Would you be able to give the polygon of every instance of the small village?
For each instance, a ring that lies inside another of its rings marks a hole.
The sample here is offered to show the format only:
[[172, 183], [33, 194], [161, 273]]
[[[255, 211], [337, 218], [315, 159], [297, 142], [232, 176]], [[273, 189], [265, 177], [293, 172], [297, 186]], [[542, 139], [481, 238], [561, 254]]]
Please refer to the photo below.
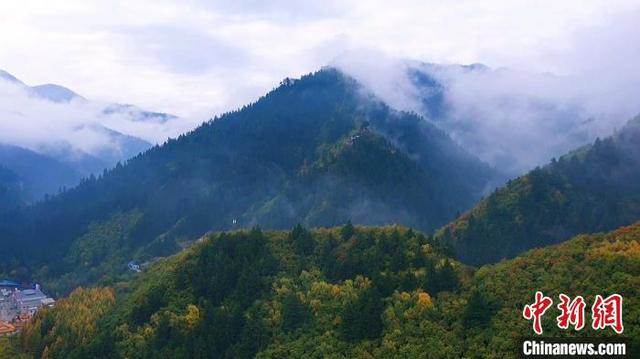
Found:
[[51, 307], [55, 303], [54, 299], [46, 295], [42, 290], [39, 284], [30, 284], [26, 285], [10, 280], [0, 280], [0, 335], [11, 335], [20, 331], [29, 320], [36, 314], [38, 310], [44, 307]]

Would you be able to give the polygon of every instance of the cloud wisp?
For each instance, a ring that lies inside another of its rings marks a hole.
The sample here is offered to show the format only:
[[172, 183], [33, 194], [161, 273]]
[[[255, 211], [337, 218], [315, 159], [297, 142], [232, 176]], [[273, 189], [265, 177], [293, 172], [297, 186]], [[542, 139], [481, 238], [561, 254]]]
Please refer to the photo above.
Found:
[[193, 127], [191, 123], [175, 117], [145, 112], [135, 107], [93, 102], [78, 96], [66, 101], [54, 101], [41, 95], [36, 87], [29, 87], [20, 82], [0, 78], [0, 143], [18, 146], [45, 153], [57, 148], [63, 148], [85, 154], [94, 155], [109, 151], [124, 160], [127, 156], [127, 149], [122, 147], [124, 142], [113, 136], [125, 137], [132, 136], [153, 143], [161, 143], [170, 137], [174, 137]]

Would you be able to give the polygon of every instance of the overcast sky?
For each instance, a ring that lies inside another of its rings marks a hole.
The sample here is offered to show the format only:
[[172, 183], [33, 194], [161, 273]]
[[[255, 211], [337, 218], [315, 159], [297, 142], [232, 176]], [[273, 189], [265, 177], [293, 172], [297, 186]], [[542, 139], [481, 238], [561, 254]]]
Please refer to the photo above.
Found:
[[[241, 105], [265, 93], [286, 76], [295, 77], [314, 70], [347, 53], [373, 50], [394, 57], [445, 63], [484, 63], [493, 67], [521, 68], [541, 72], [567, 73], [592, 70], [600, 61], [583, 63], [581, 58], [591, 50], [590, 40], [579, 36], [594, 30], [615, 28], [620, 17], [638, 15], [639, 0], [487, 1], [327, 1], [307, 2], [291, 0], [263, 1], [167, 1], [157, 0], [115, 1], [18, 1], [0, 0], [0, 69], [6, 70], [30, 85], [51, 82], [64, 85], [90, 99], [137, 104], [146, 108], [201, 119]], [[601, 31], [601, 42], [621, 41], [638, 43], [639, 39], [614, 31], [613, 35]], [[631, 66], [625, 61], [618, 66]], [[605, 57], [602, 63], [611, 66]]]

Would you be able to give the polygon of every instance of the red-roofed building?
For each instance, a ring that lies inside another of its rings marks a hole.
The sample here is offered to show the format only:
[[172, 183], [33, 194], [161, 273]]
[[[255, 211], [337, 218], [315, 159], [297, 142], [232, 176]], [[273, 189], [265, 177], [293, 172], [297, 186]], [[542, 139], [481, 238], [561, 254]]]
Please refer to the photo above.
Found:
[[4, 335], [11, 334], [15, 332], [16, 332], [16, 327], [13, 325], [12, 324], [0, 321], [0, 335]]

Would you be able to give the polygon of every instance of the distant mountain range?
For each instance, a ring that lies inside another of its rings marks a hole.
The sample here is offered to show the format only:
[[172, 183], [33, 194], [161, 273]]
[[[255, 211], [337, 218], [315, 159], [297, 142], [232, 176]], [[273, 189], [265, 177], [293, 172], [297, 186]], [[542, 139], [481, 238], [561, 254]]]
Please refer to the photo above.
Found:
[[61, 103], [77, 100], [86, 101], [86, 99], [73, 91], [63, 86], [54, 84], [46, 84], [34, 86], [29, 86], [8, 72], [0, 69], [0, 79], [4, 80], [24, 88], [32, 95], [40, 98], [54, 102]]
[[[53, 139], [25, 144], [18, 142], [3, 142], [3, 138], [12, 136], [0, 136], [0, 165], [16, 173], [22, 184], [20, 198], [24, 204], [40, 199], [46, 194], [54, 195], [62, 188], [68, 188], [78, 184], [81, 178], [100, 174], [105, 170], [150, 148], [152, 144], [140, 138], [117, 131], [104, 124], [113, 118], [124, 119], [128, 121], [161, 124], [178, 119], [173, 115], [146, 111], [132, 105], [118, 104], [107, 104], [93, 112], [83, 109], [98, 106], [75, 92], [63, 86], [52, 84], [29, 86], [8, 72], [0, 70], [0, 80], [12, 85], [21, 90], [27, 98], [63, 105], [75, 106], [82, 109], [72, 113], [85, 113], [86, 119], [74, 125], [71, 131], [81, 133], [80, 137], [99, 138], [101, 145], [89, 151], [77, 146], [73, 141], [64, 139]], [[46, 112], [37, 116], [49, 116]], [[32, 121], [29, 117], [23, 121]], [[18, 108], [12, 111], [22, 111]]]
[[475, 155], [509, 177], [518, 176], [575, 148], [591, 142], [599, 135], [606, 136], [624, 125], [624, 120], [636, 114], [632, 113], [622, 116], [618, 113], [613, 114], [589, 107], [586, 100], [576, 93], [569, 79], [548, 74], [531, 73], [501, 68], [495, 69], [481, 64], [463, 65], [445, 65], [406, 60], [390, 65], [380, 65], [380, 75], [348, 66], [348, 71], [370, 88], [392, 107], [414, 111], [445, 132], [466, 150]]

